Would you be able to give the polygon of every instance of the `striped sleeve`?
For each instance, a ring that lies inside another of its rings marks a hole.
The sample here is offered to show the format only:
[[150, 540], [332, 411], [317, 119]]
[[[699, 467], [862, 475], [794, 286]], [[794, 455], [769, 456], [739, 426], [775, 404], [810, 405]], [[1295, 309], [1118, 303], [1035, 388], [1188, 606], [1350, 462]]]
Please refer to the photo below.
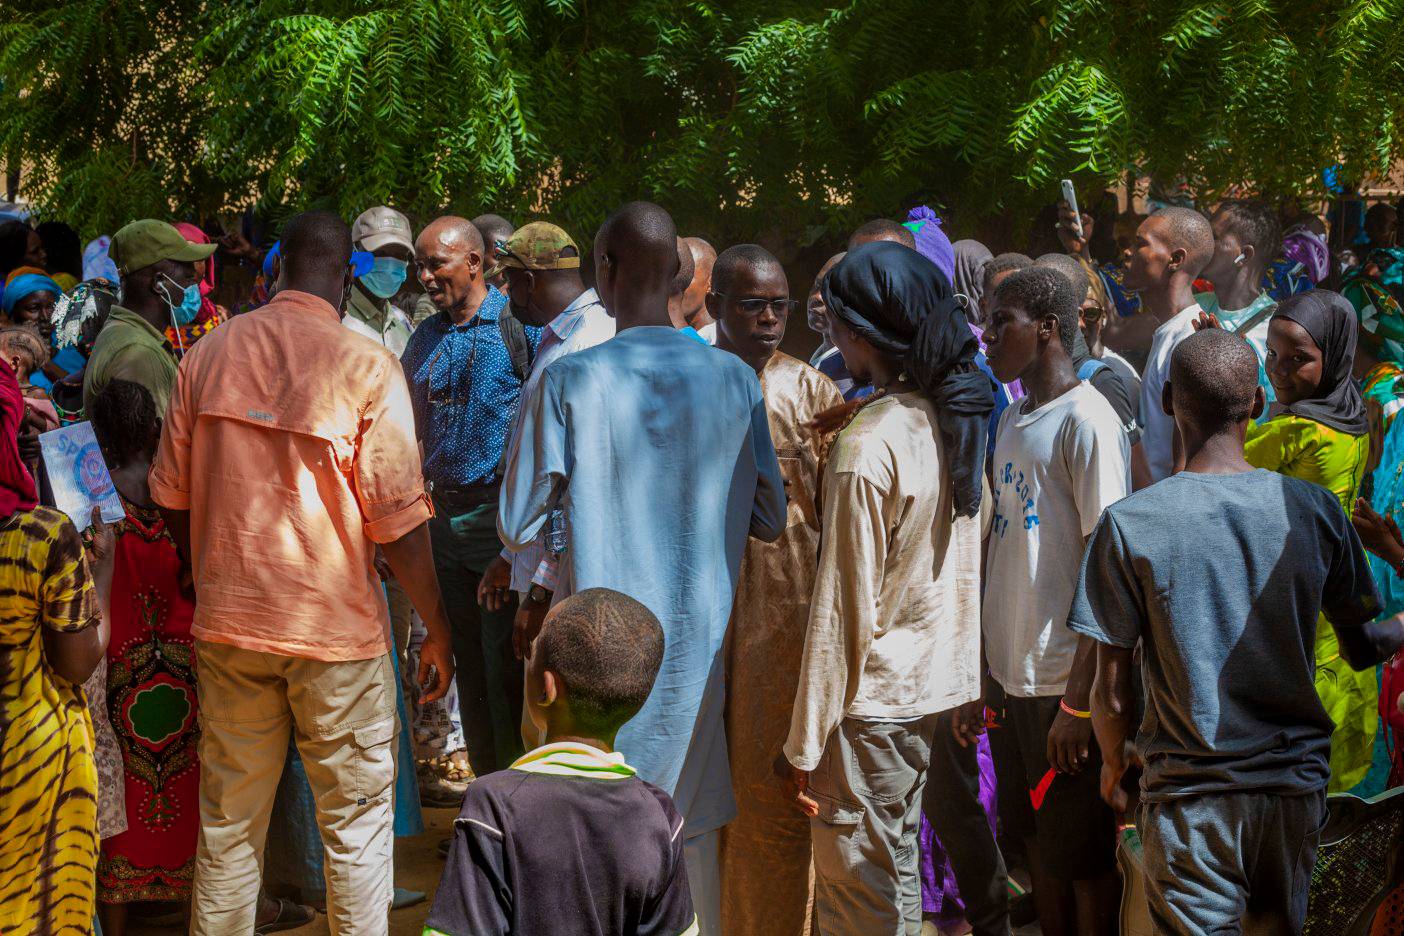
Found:
[[498, 820], [488, 811], [473, 810], [472, 787], [460, 817], [456, 821], [448, 859], [423, 932], [427, 936], [502, 936], [511, 932], [514, 898], [507, 874], [505, 856], [505, 835]]
[[692, 936], [699, 931], [689, 886], [684, 857], [685, 838], [683, 833], [684, 821], [665, 792], [649, 784], [644, 784], [659, 802], [667, 819], [669, 867], [664, 869], [657, 892], [650, 896], [642, 910], [636, 931], [637, 936]]

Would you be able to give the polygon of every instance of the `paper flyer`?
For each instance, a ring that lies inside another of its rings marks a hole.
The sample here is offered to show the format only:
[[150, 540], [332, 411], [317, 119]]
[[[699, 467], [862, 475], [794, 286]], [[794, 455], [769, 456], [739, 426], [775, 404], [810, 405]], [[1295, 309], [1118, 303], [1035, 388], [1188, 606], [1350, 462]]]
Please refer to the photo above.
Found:
[[66, 513], [79, 531], [86, 531], [91, 525], [91, 513], [94, 506], [100, 506], [102, 519], [110, 523], [122, 519], [125, 511], [103, 458], [91, 423], [82, 422], [39, 435], [41, 450], [58, 509]]

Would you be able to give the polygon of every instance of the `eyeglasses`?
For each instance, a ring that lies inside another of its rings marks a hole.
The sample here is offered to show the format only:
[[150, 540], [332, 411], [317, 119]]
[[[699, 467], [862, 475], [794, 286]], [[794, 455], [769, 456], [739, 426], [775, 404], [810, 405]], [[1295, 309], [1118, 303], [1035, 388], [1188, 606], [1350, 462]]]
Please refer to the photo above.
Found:
[[741, 312], [749, 317], [758, 317], [767, 307], [777, 316], [787, 315], [796, 311], [799, 305], [798, 300], [786, 298], [782, 299], [747, 298], [737, 299], [726, 295], [718, 294], [723, 299], [734, 304]]

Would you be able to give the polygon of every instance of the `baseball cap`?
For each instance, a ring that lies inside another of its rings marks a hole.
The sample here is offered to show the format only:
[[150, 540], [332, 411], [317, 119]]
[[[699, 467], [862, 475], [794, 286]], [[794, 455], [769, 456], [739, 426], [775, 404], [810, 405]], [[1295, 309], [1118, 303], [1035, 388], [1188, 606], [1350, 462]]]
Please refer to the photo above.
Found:
[[393, 245], [401, 246], [412, 254], [414, 249], [411, 225], [405, 215], [387, 206], [377, 206], [367, 210], [357, 217], [351, 231], [353, 244], [366, 251], [373, 252], [386, 246]]
[[[509, 237], [496, 245], [497, 262], [486, 275], [492, 277], [509, 268], [532, 270], [575, 269], [580, 267], [580, 251], [573, 239], [561, 228], [549, 222], [532, 222], [518, 229]], [[568, 255], [562, 255], [568, 250], [572, 252]]]
[[218, 244], [198, 244], [188, 241], [172, 224], [154, 219], [144, 219], [129, 223], [112, 236], [108, 252], [109, 258], [116, 264], [119, 274], [124, 275], [143, 269], [163, 260], [190, 262], [206, 259], [217, 250]]

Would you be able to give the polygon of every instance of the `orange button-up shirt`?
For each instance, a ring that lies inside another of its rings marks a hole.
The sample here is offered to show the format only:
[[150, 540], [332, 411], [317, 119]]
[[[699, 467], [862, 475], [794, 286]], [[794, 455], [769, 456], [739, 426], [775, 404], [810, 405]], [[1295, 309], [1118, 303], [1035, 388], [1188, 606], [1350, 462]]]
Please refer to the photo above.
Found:
[[363, 660], [382, 655], [391, 648], [386, 602], [373, 563], [375, 544], [395, 541], [427, 520], [433, 513], [424, 489], [409, 392], [398, 360], [381, 346], [343, 327], [333, 307], [306, 292], [282, 291], [265, 307], [235, 318], [201, 339], [182, 361], [149, 480], [153, 500], [166, 508], [190, 511], [192, 559], [197, 599], [192, 633], [198, 638], [253, 650], [327, 661]]

